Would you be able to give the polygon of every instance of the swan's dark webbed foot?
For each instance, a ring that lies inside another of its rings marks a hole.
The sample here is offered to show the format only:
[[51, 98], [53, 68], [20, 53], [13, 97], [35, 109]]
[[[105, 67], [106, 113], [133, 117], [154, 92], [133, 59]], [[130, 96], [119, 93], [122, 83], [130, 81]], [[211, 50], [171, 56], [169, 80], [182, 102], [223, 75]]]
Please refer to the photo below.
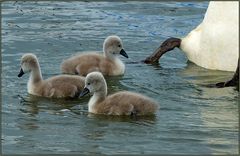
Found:
[[239, 92], [239, 59], [238, 61], [238, 66], [236, 71], [234, 75], [231, 80], [224, 82], [220, 82], [216, 84], [216, 87], [220, 88], [227, 87], [234, 87], [234, 85]]
[[176, 47], [178, 47], [179, 48], [181, 43], [181, 39], [177, 38], [170, 38], [166, 40], [161, 44], [161, 46], [155, 50], [155, 52], [144, 60], [142, 61], [145, 63], [149, 64], [158, 62], [158, 61], [163, 54], [174, 49]]

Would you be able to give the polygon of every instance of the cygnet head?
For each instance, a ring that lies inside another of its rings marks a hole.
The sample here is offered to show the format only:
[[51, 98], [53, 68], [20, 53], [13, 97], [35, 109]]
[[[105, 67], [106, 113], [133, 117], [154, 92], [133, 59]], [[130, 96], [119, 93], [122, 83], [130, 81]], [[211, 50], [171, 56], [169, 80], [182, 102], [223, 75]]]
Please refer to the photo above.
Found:
[[107, 85], [103, 75], [101, 74], [103, 73], [97, 72], [92, 72], [88, 74], [85, 79], [85, 86], [83, 91], [81, 92], [80, 97], [81, 97], [89, 93], [96, 93], [106, 96], [107, 94]]
[[127, 58], [128, 58], [128, 56], [126, 52], [124, 51], [123, 46], [122, 40], [117, 36], [113, 35], [114, 36], [108, 36], [105, 40], [103, 44], [103, 49], [105, 56], [110, 57], [112, 57], [119, 54]]
[[18, 77], [20, 77], [24, 74], [28, 72], [31, 72], [34, 68], [38, 68], [39, 66], [39, 65], [36, 55], [35, 55], [31, 53], [28, 53], [24, 54], [21, 58], [21, 66], [20, 73], [19, 71]]

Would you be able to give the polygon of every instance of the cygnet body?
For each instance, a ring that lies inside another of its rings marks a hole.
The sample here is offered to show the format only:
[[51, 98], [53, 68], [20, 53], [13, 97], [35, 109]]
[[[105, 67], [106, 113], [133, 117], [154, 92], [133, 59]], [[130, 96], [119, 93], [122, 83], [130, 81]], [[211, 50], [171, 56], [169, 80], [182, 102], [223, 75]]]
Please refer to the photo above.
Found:
[[53, 98], [63, 98], [68, 97], [72, 98], [74, 97], [78, 97], [80, 92], [83, 90], [84, 86], [84, 82], [85, 78], [80, 76], [74, 75], [60, 75], [49, 78], [45, 80], [43, 80], [39, 63], [37, 58], [36, 55], [35, 55], [31, 53], [27, 53], [22, 56], [21, 61], [21, 69], [19, 75], [18, 73], [18, 77], [23, 77], [21, 76], [25, 73], [30, 72], [30, 76], [27, 87], [28, 91], [28, 93], [33, 95], [46, 97]]
[[92, 72], [87, 75], [85, 81], [85, 87], [83, 91], [79, 96], [83, 96], [89, 93], [93, 93], [93, 95], [89, 101], [88, 106], [88, 111], [91, 113], [97, 114], [114, 115], [150, 115], [155, 113], [158, 108], [158, 104], [156, 102], [149, 98], [140, 94], [132, 92], [127, 91], [123, 91], [107, 96], [107, 85], [105, 80], [102, 74], [98, 72]]
[[98, 71], [102, 73], [104, 75], [114, 76], [119, 75], [123, 75], [125, 71], [125, 66], [124, 64], [118, 57], [119, 54], [124, 56], [124, 57], [128, 58], [128, 54], [124, 51], [123, 46], [122, 40], [117, 36], [108, 36], [105, 40], [103, 44], [103, 54], [94, 52], [84, 53], [74, 56], [71, 57], [64, 61], [61, 65], [61, 69], [62, 73], [69, 74], [75, 74], [85, 76], [89, 73], [94, 71]]

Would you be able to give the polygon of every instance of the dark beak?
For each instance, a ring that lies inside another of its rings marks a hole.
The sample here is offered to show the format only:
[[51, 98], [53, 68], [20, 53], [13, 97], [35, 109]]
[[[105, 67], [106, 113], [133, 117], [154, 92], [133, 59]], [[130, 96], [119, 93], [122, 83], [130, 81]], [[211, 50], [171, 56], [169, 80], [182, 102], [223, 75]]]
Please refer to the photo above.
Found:
[[84, 88], [82, 92], [80, 93], [79, 97], [83, 97], [84, 96], [90, 92], [88, 88]]
[[22, 76], [24, 73], [21, 67], [19, 74], [18, 73], [18, 77], [22, 77]]
[[122, 49], [121, 48], [120, 54], [125, 57], [128, 58], [128, 56], [126, 52]]

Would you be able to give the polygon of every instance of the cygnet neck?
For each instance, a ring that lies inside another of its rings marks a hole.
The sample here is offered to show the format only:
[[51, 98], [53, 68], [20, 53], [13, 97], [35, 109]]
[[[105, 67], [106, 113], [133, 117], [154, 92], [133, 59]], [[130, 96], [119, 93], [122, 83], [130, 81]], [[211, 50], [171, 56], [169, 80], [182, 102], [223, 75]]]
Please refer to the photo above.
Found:
[[106, 85], [103, 85], [98, 91], [94, 92], [93, 96], [97, 99], [102, 101], [103, 100], [106, 98], [107, 94], [107, 89]]
[[94, 93], [90, 100], [88, 104], [88, 108], [90, 112], [93, 112], [95, 107], [97, 103], [100, 103], [105, 100], [105, 99], [107, 95], [107, 88], [108, 87], [105, 86], [101, 87], [98, 91], [94, 92]]
[[29, 81], [32, 83], [37, 83], [42, 81], [43, 80], [42, 77], [41, 71], [38, 61], [36, 61], [36, 62], [32, 67]]
[[110, 52], [106, 51], [104, 51], [104, 55], [105, 57], [113, 60], [118, 58], [118, 57]]
[[96, 102], [100, 102], [104, 100], [105, 100], [105, 99], [107, 95], [107, 84], [104, 78], [105, 77], [103, 77], [99, 78], [99, 79], [101, 86], [96, 90], [95, 91], [92, 98], [93, 99], [92, 102], [93, 106]]

